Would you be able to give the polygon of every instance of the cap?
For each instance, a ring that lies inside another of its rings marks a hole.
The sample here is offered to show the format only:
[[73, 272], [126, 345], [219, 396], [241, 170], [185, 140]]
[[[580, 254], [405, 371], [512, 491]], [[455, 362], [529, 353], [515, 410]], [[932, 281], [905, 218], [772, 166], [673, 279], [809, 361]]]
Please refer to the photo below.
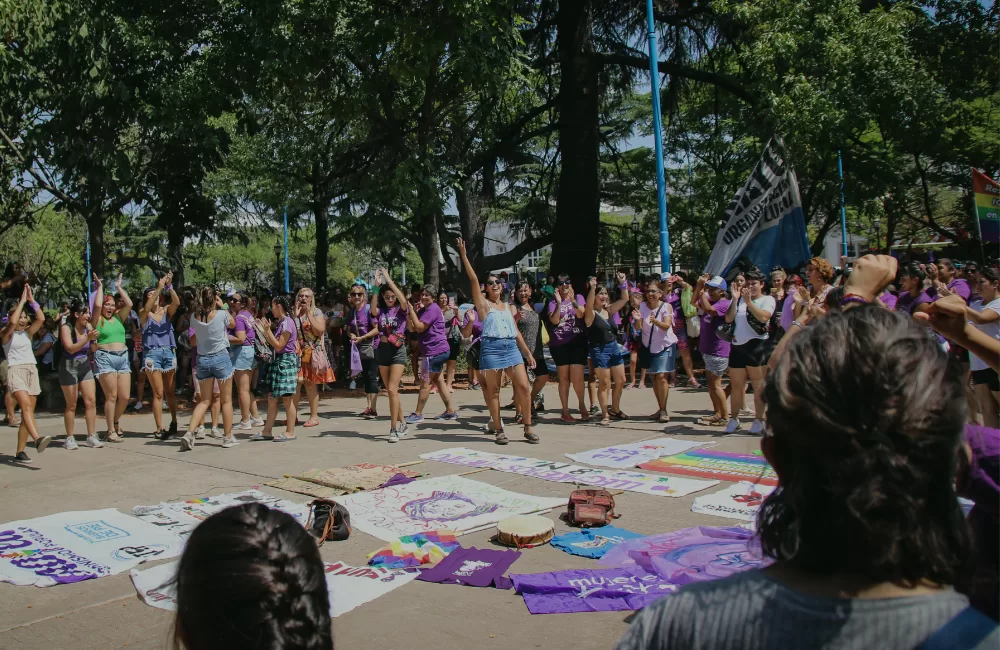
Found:
[[555, 297], [555, 292], [554, 288], [550, 285], [546, 285], [542, 287], [541, 292], [546, 295], [550, 297]]
[[710, 280], [706, 282], [706, 286], [714, 288], [723, 290], [727, 290], [728, 286], [726, 281], [722, 277], [718, 276], [713, 276]]

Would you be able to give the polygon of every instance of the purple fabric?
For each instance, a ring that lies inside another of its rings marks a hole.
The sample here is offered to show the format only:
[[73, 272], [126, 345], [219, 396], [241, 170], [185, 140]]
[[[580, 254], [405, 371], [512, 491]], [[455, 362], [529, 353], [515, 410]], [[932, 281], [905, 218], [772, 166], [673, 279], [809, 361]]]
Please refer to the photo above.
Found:
[[396, 473], [387, 481], [381, 485], [377, 489], [407, 484], [408, 483], [413, 482], [414, 479], [407, 476], [401, 473]]
[[947, 289], [953, 293], [960, 295], [968, 305], [970, 300], [971, 292], [970, 286], [966, 280], [961, 278], [953, 278], [947, 285]]
[[1000, 571], [996, 550], [1000, 545], [1000, 430], [968, 424], [965, 430], [965, 441], [971, 449], [971, 460], [967, 478], [958, 488], [959, 495], [974, 501], [975, 505], [969, 513], [967, 520], [972, 532], [976, 548], [984, 550], [977, 554], [977, 574], [981, 579], [970, 596], [972, 604], [995, 619], [1000, 618], [1000, 590], [998, 586]]
[[731, 301], [727, 298], [723, 298], [712, 305], [715, 310], [701, 314], [701, 331], [699, 343], [699, 348], [702, 354], [726, 357], [730, 355], [731, 344], [717, 337], [717, 327], [725, 322], [725, 315]]
[[663, 534], [628, 540], [612, 548], [599, 562], [604, 566], [621, 567], [636, 566], [640, 569], [658, 574], [672, 584], [681, 585], [727, 577], [735, 573], [767, 566], [772, 562], [763, 557], [753, 532], [739, 527], [691, 527]]
[[672, 329], [678, 341], [687, 341], [686, 320], [683, 314], [681, 299], [681, 291], [678, 287], [664, 296], [663, 300], [669, 304], [673, 310], [674, 320]]
[[363, 370], [360, 355], [356, 342], [352, 340], [350, 343], [350, 376], [354, 377], [362, 373]]
[[352, 307], [349, 311], [346, 319], [348, 324], [348, 332], [360, 337], [369, 333], [373, 327], [377, 325], [376, 321], [371, 314], [369, 305], [365, 304], [360, 311]]
[[517, 593], [521, 594], [530, 614], [546, 614], [603, 611], [624, 611], [641, 609], [664, 595], [675, 591], [676, 587], [654, 573], [649, 573], [636, 566], [610, 569], [583, 569], [531, 574], [514, 574], [510, 576]]
[[401, 335], [406, 331], [406, 311], [398, 305], [391, 308], [379, 311], [378, 323], [380, 334], [387, 337], [393, 333]]
[[433, 568], [421, 571], [418, 580], [443, 584], [457, 584], [478, 587], [487, 587], [492, 586], [502, 589], [510, 589], [513, 582], [502, 576], [520, 556], [520, 551], [512, 550], [502, 550], [480, 549], [472, 548], [457, 548]]
[[893, 294], [888, 291], [884, 291], [878, 298], [885, 304], [887, 308], [891, 310], [895, 310], [897, 306], [898, 298]]
[[446, 330], [444, 325], [443, 312], [437, 304], [432, 302], [428, 305], [417, 310], [417, 316], [420, 321], [429, 325], [427, 329], [417, 335], [421, 354], [426, 357], [433, 357], [450, 351], [450, 346], [447, 339]]
[[469, 322], [473, 321], [472, 330], [471, 343], [473, 344], [480, 340], [482, 331], [482, 321], [478, 318], [478, 313], [475, 307], [470, 307], [464, 313], [462, 326], [464, 327], [468, 326]]
[[165, 312], [163, 312], [159, 321], [148, 315], [145, 326], [141, 328], [142, 340], [143, 349], [148, 349], [160, 347], [167, 348], [176, 347], [173, 324]]
[[297, 333], [294, 321], [289, 317], [285, 315], [275, 332], [275, 338], [280, 340], [281, 335], [286, 331], [290, 334], [287, 342], [283, 349], [277, 352], [282, 353], [296, 354], [296, 349]]
[[575, 300], [551, 301], [548, 307], [547, 314], [553, 314], [558, 308], [561, 321], [550, 330], [550, 347], [557, 347], [570, 343], [584, 332], [583, 319], [576, 317], [576, 306], [586, 304], [583, 295], [577, 294]]
[[927, 291], [921, 292], [918, 296], [914, 297], [908, 292], [903, 291], [898, 297], [895, 309], [897, 311], [905, 311], [912, 315], [917, 307], [922, 304], [929, 304], [935, 301]]
[[794, 291], [787, 293], [782, 307], [780, 325], [783, 331], [788, 331], [792, 323], [795, 319], [794, 308]]
[[233, 329], [234, 335], [241, 331], [245, 332], [245, 337], [244, 346], [252, 346], [256, 338], [256, 334], [253, 325], [254, 316], [247, 310], [242, 310], [236, 315], [235, 322], [235, 326]]

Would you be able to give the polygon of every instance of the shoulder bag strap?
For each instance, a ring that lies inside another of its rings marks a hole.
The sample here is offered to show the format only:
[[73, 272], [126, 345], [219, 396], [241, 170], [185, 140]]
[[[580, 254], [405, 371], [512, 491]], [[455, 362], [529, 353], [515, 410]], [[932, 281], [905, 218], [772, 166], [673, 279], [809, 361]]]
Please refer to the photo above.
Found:
[[997, 625], [994, 621], [973, 607], [969, 606], [957, 614], [918, 646], [915, 650], [970, 650], [979, 646], [988, 636], [996, 631]]

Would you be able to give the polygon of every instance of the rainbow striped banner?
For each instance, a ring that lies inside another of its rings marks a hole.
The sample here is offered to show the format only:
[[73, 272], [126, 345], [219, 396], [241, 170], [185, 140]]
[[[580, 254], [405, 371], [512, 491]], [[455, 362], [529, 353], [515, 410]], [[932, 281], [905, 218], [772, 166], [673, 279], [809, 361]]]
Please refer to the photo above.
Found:
[[777, 475], [764, 458], [755, 455], [700, 449], [658, 459], [641, 464], [639, 468], [652, 471], [728, 481], [746, 481], [774, 487], [778, 484]]
[[979, 230], [981, 242], [1000, 242], [1000, 184], [979, 170], [972, 168], [972, 175], [977, 223]]

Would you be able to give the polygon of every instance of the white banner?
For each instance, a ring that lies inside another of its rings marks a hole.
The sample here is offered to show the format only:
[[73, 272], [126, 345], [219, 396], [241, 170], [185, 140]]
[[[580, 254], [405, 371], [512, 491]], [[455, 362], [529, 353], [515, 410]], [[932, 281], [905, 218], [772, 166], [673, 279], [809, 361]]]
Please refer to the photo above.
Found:
[[415, 481], [408, 484], [340, 497], [336, 500], [350, 511], [352, 527], [386, 541], [393, 541], [404, 535], [441, 530], [468, 530], [479, 526], [493, 524], [510, 516], [565, 506], [566, 498], [537, 497], [508, 491], [488, 484], [456, 476], [444, 476]]
[[[330, 602], [330, 616], [337, 617], [414, 580], [419, 572], [396, 569], [351, 566], [342, 562], [324, 563], [325, 576]], [[176, 590], [173, 580], [179, 565], [176, 561], [141, 571], [132, 569], [131, 578], [140, 598], [148, 605], [170, 611], [177, 611]]]
[[688, 441], [665, 437], [652, 440], [618, 445], [571, 454], [567, 453], [565, 456], [577, 462], [604, 467], [620, 469], [626, 469], [634, 467], [639, 464], [662, 457], [680, 453], [692, 448], [714, 444], [695, 441]]
[[763, 499], [773, 492], [776, 487], [741, 481], [721, 491], [697, 497], [692, 506], [692, 512], [714, 515], [746, 521], [754, 521]]
[[659, 474], [649, 474], [631, 471], [589, 468], [568, 463], [549, 461], [525, 457], [501, 455], [464, 448], [451, 448], [435, 452], [421, 454], [419, 458], [476, 468], [487, 467], [494, 470], [563, 483], [574, 483], [599, 487], [644, 493], [658, 496], [681, 497], [715, 486], [720, 481], [670, 477]]
[[237, 493], [226, 493], [215, 496], [177, 502], [166, 502], [150, 506], [135, 506], [131, 514], [155, 526], [165, 529], [186, 539], [196, 525], [213, 514], [232, 506], [257, 502], [292, 515], [303, 527], [308, 519], [309, 509], [307, 505], [293, 502], [273, 496], [257, 490], [249, 490]]
[[773, 138], [768, 144], [746, 183], [736, 194], [726, 210], [726, 223], [719, 232], [713, 249], [704, 271], [710, 275], [723, 275], [742, 254], [766, 273], [774, 265], [793, 267], [807, 260], [810, 256], [804, 219], [796, 176], [785, 160], [776, 142]]
[[20, 585], [49, 586], [72, 583], [120, 573], [146, 561], [175, 557], [181, 552], [182, 540], [168, 530], [162, 529], [113, 509], [62, 513], [0, 525], [0, 581]]

